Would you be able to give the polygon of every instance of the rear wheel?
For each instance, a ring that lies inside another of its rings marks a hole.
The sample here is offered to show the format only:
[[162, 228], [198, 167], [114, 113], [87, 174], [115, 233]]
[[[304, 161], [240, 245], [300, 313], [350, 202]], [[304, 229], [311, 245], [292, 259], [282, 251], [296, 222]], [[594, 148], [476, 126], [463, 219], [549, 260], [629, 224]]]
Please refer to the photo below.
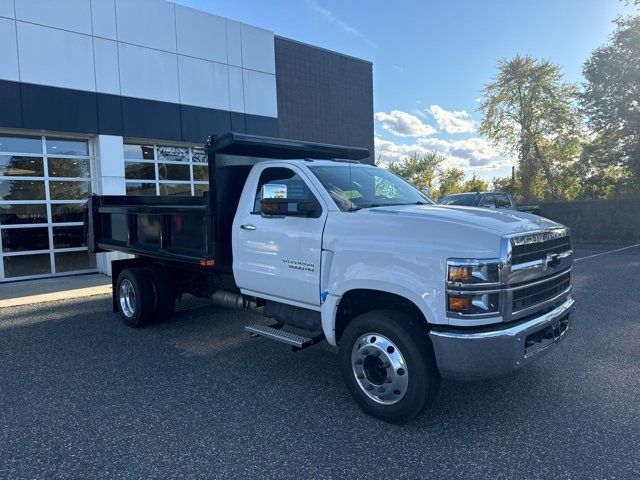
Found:
[[118, 309], [121, 317], [126, 326], [135, 328], [139, 327], [152, 321], [154, 315], [155, 303], [155, 292], [153, 282], [149, 272], [140, 268], [131, 268], [122, 270], [118, 278], [116, 292]]
[[155, 266], [149, 269], [154, 285], [156, 295], [154, 313], [154, 321], [161, 322], [170, 320], [175, 308], [175, 302], [176, 298], [173, 279], [168, 271], [158, 266]]
[[366, 313], [355, 318], [347, 325], [340, 341], [339, 355], [343, 376], [348, 389], [354, 399], [365, 412], [380, 419], [394, 423], [402, 423], [414, 418], [428, 408], [436, 399], [440, 385], [440, 378], [430, 340], [421, 321], [399, 312], [391, 310], [380, 310]]

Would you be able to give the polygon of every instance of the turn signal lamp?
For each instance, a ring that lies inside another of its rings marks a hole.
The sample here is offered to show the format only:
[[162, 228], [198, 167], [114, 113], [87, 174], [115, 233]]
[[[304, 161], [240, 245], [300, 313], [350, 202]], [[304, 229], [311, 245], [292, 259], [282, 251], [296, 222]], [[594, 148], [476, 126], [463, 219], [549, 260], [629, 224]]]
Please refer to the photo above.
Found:
[[458, 312], [470, 312], [472, 305], [472, 297], [459, 297], [449, 296], [449, 311]]

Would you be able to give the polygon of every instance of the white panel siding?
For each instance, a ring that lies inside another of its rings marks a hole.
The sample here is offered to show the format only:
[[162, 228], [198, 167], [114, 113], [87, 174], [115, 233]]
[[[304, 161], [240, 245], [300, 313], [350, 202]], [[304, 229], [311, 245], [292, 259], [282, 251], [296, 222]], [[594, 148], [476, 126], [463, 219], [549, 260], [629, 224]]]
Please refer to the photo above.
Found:
[[229, 66], [229, 86], [230, 106], [230, 110], [233, 111], [243, 113], [245, 112], [243, 77], [242, 69], [234, 66]]
[[227, 63], [227, 48], [226, 23], [224, 18], [200, 11], [178, 5], [176, 5], [176, 28], [178, 53], [199, 58], [221, 63]]
[[14, 4], [14, 0], [0, 0], [0, 17], [15, 18]]
[[276, 84], [275, 75], [268, 74], [244, 69], [243, 74], [244, 92], [245, 112], [249, 114], [277, 117], [277, 107]]
[[95, 85], [92, 38], [88, 36], [26, 23], [17, 22], [20, 80], [24, 82], [90, 91], [95, 91]]
[[275, 78], [274, 37], [272, 32], [163, 0], [14, 0], [0, 0], [0, 79], [146, 99], [269, 116], [277, 116]]
[[93, 35], [99, 37], [115, 40], [117, 39], [115, 4], [115, 0], [91, 0], [92, 21], [93, 29]]
[[184, 104], [218, 109], [229, 110], [229, 77], [227, 65], [189, 57], [179, 56], [180, 102]]
[[177, 103], [179, 102], [179, 92], [177, 66], [177, 59], [176, 55], [156, 50], [120, 43], [119, 47], [121, 94], [127, 96]]
[[174, 4], [161, 0], [116, 0], [116, 12], [118, 39], [120, 41], [176, 53], [176, 40]]
[[0, 60], [0, 79], [14, 81], [19, 81], [19, 76], [15, 21], [4, 18], [0, 18]]
[[274, 37], [273, 32], [248, 25], [242, 23], [241, 27], [242, 45], [242, 67], [250, 69], [275, 74], [275, 66]]
[[96, 71], [96, 92], [120, 95], [119, 67], [118, 62], [118, 50], [117, 43], [113, 41], [100, 38], [94, 38], [95, 71]]
[[242, 66], [242, 55], [241, 32], [241, 23], [228, 19], [226, 20], [227, 38], [227, 43], [228, 61], [229, 65], [232, 65], [240, 67]]
[[91, 19], [91, 9], [90, 2], [86, 0], [15, 0], [16, 19], [25, 21], [86, 34], [92, 34]]

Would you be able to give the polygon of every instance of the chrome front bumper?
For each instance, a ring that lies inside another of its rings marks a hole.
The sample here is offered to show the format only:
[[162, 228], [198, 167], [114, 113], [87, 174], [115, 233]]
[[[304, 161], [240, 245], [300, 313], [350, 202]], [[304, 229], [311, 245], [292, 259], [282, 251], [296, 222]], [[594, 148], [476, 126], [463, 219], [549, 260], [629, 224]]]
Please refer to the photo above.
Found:
[[570, 297], [566, 301], [548, 313], [512, 326], [500, 329], [497, 325], [469, 331], [437, 328], [430, 332], [439, 371], [443, 377], [461, 380], [472, 380], [500, 376], [511, 372], [542, 356], [566, 336], [570, 326], [569, 315], [575, 301]]

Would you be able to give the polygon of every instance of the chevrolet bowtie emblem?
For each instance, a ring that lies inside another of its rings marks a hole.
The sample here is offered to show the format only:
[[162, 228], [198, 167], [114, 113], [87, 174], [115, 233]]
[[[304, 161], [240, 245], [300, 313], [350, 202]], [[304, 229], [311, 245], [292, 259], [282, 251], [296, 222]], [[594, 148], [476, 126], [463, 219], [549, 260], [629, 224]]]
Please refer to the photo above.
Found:
[[548, 254], [544, 260], [543, 269], [545, 271], [550, 267], [554, 267], [558, 264], [559, 260], [557, 252], [553, 254]]

